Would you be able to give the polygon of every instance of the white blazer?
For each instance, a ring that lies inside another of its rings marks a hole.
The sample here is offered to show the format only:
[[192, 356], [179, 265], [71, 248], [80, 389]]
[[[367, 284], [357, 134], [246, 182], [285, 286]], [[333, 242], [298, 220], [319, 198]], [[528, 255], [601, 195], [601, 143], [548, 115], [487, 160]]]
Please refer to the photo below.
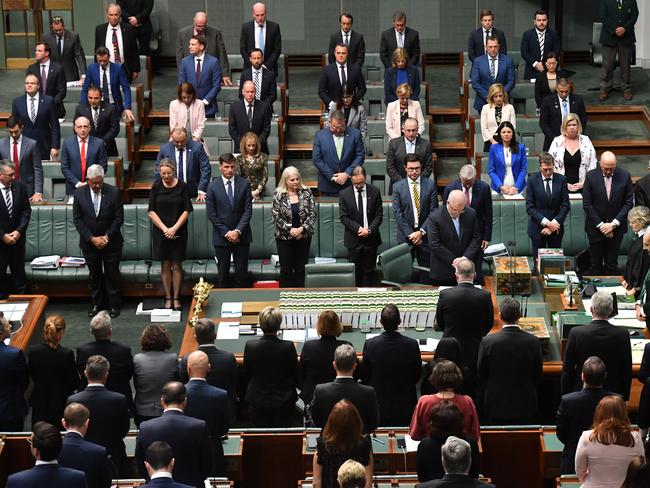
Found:
[[[481, 132], [484, 142], [490, 140], [496, 132], [498, 127], [495, 116], [495, 107], [488, 104], [486, 104], [482, 107], [481, 114]], [[502, 108], [501, 122], [506, 121], [511, 122], [516, 130], [516, 119], [514, 107], [510, 104], [505, 104]]]

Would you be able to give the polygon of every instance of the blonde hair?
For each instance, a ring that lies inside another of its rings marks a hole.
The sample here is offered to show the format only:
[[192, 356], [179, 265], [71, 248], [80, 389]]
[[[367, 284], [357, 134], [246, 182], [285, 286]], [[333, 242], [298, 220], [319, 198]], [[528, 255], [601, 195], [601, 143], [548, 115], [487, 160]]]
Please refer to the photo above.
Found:
[[169, 158], [165, 158], [160, 161], [160, 162], [158, 166], [158, 173], [162, 167], [166, 167], [172, 170], [172, 174], [173, 174], [175, 178], [176, 174], [176, 166], [174, 162], [170, 159]]
[[245, 156], [246, 154], [246, 144], [249, 139], [254, 139], [256, 146], [254, 156], [256, 157], [260, 155], [261, 151], [261, 145], [258, 135], [253, 132], [249, 131], [243, 135], [240, 141], [240, 153]]
[[46, 343], [50, 348], [55, 349], [59, 346], [60, 342], [60, 338], [58, 332], [65, 329], [66, 325], [64, 318], [59, 315], [55, 314], [49, 316], [45, 319], [44, 326], [44, 339]]
[[408, 62], [409, 58], [408, 53], [405, 48], [401, 48], [397, 47], [393, 52], [392, 57], [392, 67], [395, 68], [397, 67], [397, 63], [399, 59], [404, 59]]
[[568, 113], [564, 118], [561, 125], [561, 133], [564, 134], [566, 133], [566, 129], [568, 125], [569, 122], [576, 121], [578, 126], [578, 134], [582, 134], [583, 129], [582, 126], [580, 119], [577, 114], [573, 113]]
[[301, 176], [299, 171], [296, 167], [292, 166], [287, 166], [283, 171], [280, 178], [279, 182], [275, 191], [277, 193], [287, 193], [288, 191], [286, 183], [287, 179], [293, 176], [297, 176], [300, 181], [300, 187], [303, 189], [308, 189], [308, 187], [303, 184]]
[[503, 84], [499, 83], [494, 83], [489, 87], [487, 99], [488, 103], [490, 107], [494, 106], [493, 98], [497, 93], [502, 93], [504, 97], [504, 105], [508, 104], [509, 100], [507, 92], [506, 92]]
[[411, 96], [413, 91], [412, 90], [411, 86], [407, 83], [403, 83], [399, 85], [398, 85], [396, 89], [396, 95], [399, 97], [406, 96], [410, 97]]

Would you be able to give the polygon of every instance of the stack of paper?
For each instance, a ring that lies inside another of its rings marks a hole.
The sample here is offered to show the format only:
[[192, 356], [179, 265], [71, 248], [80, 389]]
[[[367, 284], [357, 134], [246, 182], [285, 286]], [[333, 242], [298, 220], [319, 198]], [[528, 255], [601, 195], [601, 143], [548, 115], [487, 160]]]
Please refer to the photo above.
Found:
[[336, 263], [336, 259], [335, 258], [325, 257], [317, 257], [319, 256], [315, 257], [315, 263], [318, 264], [327, 264]]
[[226, 318], [237, 318], [242, 316], [243, 302], [223, 302], [221, 310], [221, 317]]
[[484, 259], [492, 259], [497, 256], [508, 256], [508, 251], [506, 247], [503, 243], [498, 243], [490, 245], [485, 249], [484, 254]]
[[59, 262], [59, 267], [83, 267], [86, 263], [84, 257], [77, 257], [67, 256], [61, 258]]
[[49, 256], [42, 256], [34, 258], [31, 262], [32, 269], [57, 269], [60, 259], [60, 255], [51, 255]]
[[181, 321], [181, 311], [175, 311], [172, 309], [153, 309], [151, 312], [151, 323], [177, 323]]
[[426, 340], [426, 344], [419, 344], [420, 351], [423, 352], [434, 352], [440, 340], [441, 339], [437, 339], [428, 337]]
[[239, 322], [219, 322], [217, 329], [217, 340], [235, 340], [239, 338]]

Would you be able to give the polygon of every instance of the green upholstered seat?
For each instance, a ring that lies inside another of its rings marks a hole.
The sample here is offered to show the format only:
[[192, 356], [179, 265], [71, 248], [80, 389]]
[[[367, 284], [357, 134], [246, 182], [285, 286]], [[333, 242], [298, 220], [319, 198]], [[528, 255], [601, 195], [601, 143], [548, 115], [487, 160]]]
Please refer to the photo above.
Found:
[[401, 287], [408, 286], [418, 286], [421, 284], [412, 281], [413, 277], [414, 269], [420, 269], [424, 270], [426, 268], [415, 267], [411, 253], [410, 247], [407, 243], [402, 243], [381, 253], [378, 258], [379, 268], [382, 274], [381, 284]]
[[307, 264], [305, 271], [305, 288], [334, 287], [352, 287], [356, 286], [355, 279], [355, 265], [352, 263], [333, 263], [329, 264]]

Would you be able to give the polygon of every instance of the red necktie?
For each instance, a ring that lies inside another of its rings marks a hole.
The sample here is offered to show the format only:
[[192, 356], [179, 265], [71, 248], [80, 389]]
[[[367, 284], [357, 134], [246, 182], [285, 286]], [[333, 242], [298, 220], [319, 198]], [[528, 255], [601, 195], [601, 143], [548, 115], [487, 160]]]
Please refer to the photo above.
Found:
[[14, 140], [13, 153], [13, 160], [15, 167], [15, 178], [16, 180], [20, 180], [20, 167], [18, 151], [18, 144], [17, 140]]
[[46, 65], [44, 64], [40, 66], [42, 66], [41, 77], [41, 84], [42, 92], [45, 96], [46, 93], [47, 83], [47, 75], [45, 69]]
[[119, 43], [116, 32], [117, 31], [116, 27], [111, 30], [113, 31], [112, 36], [112, 42], [114, 54], [114, 62], [118, 64], [122, 64], [121, 57], [119, 47]]
[[201, 77], [201, 59], [197, 59], [197, 62], [195, 75], [197, 82], [199, 82]]
[[81, 183], [85, 182], [86, 174], [86, 154], [85, 139], [83, 138], [82, 137], [81, 142], [80, 158], [81, 164]]
[[470, 202], [471, 204], [470, 197], [469, 188], [466, 187], [465, 189], [466, 207], [470, 207]]

